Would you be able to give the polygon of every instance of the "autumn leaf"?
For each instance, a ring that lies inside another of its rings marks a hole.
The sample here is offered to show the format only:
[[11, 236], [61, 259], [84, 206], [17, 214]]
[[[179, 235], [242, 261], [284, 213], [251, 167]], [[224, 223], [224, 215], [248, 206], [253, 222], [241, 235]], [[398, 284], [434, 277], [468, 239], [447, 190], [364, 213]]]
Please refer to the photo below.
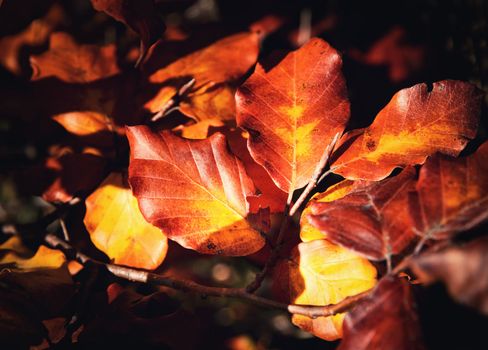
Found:
[[32, 80], [37, 80], [48, 77], [55, 77], [63, 81], [73, 83], [85, 83], [90, 82], [117, 74], [119, 71], [116, 58], [116, 49], [115, 45], [109, 45], [101, 47], [94, 45], [78, 45], [69, 34], [61, 32], [57, 32], [50, 35], [49, 50], [46, 52], [36, 56], [31, 56], [30, 60], [33, 71]]
[[364, 182], [358, 181], [344, 180], [328, 188], [325, 192], [317, 193], [311, 198], [302, 212], [300, 223], [300, 239], [305, 242], [324, 238], [325, 234], [309, 223], [308, 216], [312, 214], [312, 206], [316, 203], [323, 203], [332, 202], [341, 198], [360, 186], [364, 186]]
[[132, 194], [131, 190], [120, 173], [112, 173], [105, 180], [86, 200], [87, 209], [84, 220], [85, 225], [95, 246], [109, 256], [115, 263], [139, 268], [156, 269], [163, 261], [167, 251], [167, 238], [158, 228], [145, 221], [139, 210], [137, 200]]
[[369, 259], [375, 260], [390, 259], [391, 255], [401, 253], [416, 237], [413, 230], [408, 205], [409, 192], [415, 190], [415, 169], [407, 168], [398, 176], [357, 188], [342, 198], [331, 202], [315, 202], [311, 204], [311, 213], [308, 217], [309, 222], [323, 233], [324, 238], [353, 250]]
[[247, 255], [257, 251], [264, 245], [264, 239], [248, 220], [249, 208], [247, 197], [256, 195], [256, 190], [251, 180], [247, 175], [241, 162], [229, 152], [225, 137], [218, 133], [205, 140], [196, 141], [183, 139], [168, 132], [153, 132], [147, 126], [128, 127], [128, 136], [131, 150], [129, 170], [129, 181], [134, 193], [138, 200], [141, 211], [147, 221], [162, 229], [169, 239], [174, 240], [183, 246], [206, 254]]
[[417, 45], [406, 42], [407, 33], [405, 29], [397, 26], [393, 28], [370, 47], [366, 53], [363, 53], [358, 50], [350, 50], [351, 57], [365, 64], [377, 66], [383, 66], [387, 67], [390, 80], [397, 83], [405, 80], [425, 66], [426, 48], [421, 45]]
[[371, 294], [356, 305], [346, 316], [344, 322], [344, 336], [338, 350], [420, 350], [424, 348], [421, 338], [420, 328], [415, 308], [415, 304], [410, 287], [407, 282], [388, 275], [382, 279]]
[[488, 263], [488, 237], [482, 237], [466, 244], [467, 245], [449, 247], [441, 251], [425, 253], [413, 259], [411, 266], [416, 274], [423, 283], [432, 283], [437, 281], [441, 281], [445, 283], [450, 295], [459, 302], [475, 308], [488, 316], [488, 271], [486, 267]]
[[439, 155], [431, 156], [421, 168], [418, 182], [416, 186], [416, 193], [411, 194], [409, 202], [410, 210], [414, 218], [414, 226], [417, 234], [422, 236], [424, 240], [431, 239], [443, 239], [451, 237], [458, 233], [471, 229], [488, 218], [488, 142], [485, 142], [475, 153], [469, 156], [457, 159]]
[[222, 120], [233, 120], [235, 115], [235, 108], [233, 96], [235, 91], [235, 83], [240, 78], [255, 64], [259, 50], [258, 34], [243, 32], [222, 39], [202, 49], [185, 56], [158, 70], [149, 77], [149, 81], [154, 84], [162, 84], [158, 94], [146, 104], [146, 108], [155, 113], [161, 110], [172, 99], [178, 94], [178, 90], [192, 79], [196, 79], [194, 85], [182, 97], [180, 111], [189, 117], [199, 121], [218, 117]]
[[[282, 288], [288, 292], [290, 301], [295, 304], [318, 305], [336, 304], [347, 297], [358, 294], [372, 288], [376, 282], [376, 270], [370, 262], [350, 251], [335, 245], [325, 240], [316, 240], [308, 243], [301, 243], [292, 251], [290, 259], [282, 262], [278, 269], [279, 273], [275, 278], [276, 283], [286, 283]], [[292, 322], [306, 331], [326, 340], [334, 340], [342, 337], [342, 325], [344, 313], [329, 317], [319, 317], [315, 319], [300, 315], [293, 315]]]
[[279, 188], [288, 194], [308, 183], [324, 151], [331, 142], [336, 134], [342, 132], [349, 117], [349, 106], [345, 82], [341, 72], [342, 61], [339, 55], [327, 42], [314, 38], [299, 49], [290, 53], [277, 65], [267, 72], [259, 64], [249, 79], [239, 87], [236, 95], [237, 113], [237, 122], [239, 126], [249, 132], [248, 147], [253, 158], [267, 170]]
[[0, 246], [0, 267], [3, 265], [12, 265], [16, 268], [23, 269], [48, 268], [59, 268], [66, 262], [66, 258], [62, 252], [58, 250], [51, 249], [43, 245], [39, 246], [38, 250], [34, 255], [30, 254], [30, 251], [24, 247], [18, 236], [13, 236]]
[[58, 25], [63, 21], [64, 14], [62, 9], [59, 5], [55, 4], [49, 10], [44, 17], [32, 21], [30, 25], [20, 33], [0, 38], [0, 64], [14, 74], [19, 75], [22, 73], [21, 56], [22, 49], [26, 47], [38, 47], [45, 44], [50, 34], [54, 29]]
[[150, 46], [160, 39], [166, 28], [164, 22], [157, 12], [153, 0], [90, 0], [95, 10], [104, 12], [118, 21], [123, 23], [135, 32], [139, 34], [141, 41], [139, 56], [136, 66], [142, 62]]
[[388, 176], [394, 168], [423, 163], [429, 155], [439, 152], [456, 157], [469, 141], [475, 137], [478, 125], [481, 99], [481, 93], [471, 84], [459, 81], [445, 80], [433, 84], [433, 88], [430, 92], [426, 84], [419, 84], [396, 93], [386, 107], [380, 111], [371, 125], [353, 138], [347, 134], [343, 136], [349, 142], [343, 142], [332, 157], [331, 171], [350, 179], [380, 180]]

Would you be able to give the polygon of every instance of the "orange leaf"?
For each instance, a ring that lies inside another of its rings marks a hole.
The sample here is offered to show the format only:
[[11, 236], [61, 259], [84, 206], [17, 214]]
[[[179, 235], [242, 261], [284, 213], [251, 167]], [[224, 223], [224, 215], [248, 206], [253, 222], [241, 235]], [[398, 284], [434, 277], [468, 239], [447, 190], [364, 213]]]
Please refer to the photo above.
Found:
[[129, 172], [129, 180], [144, 217], [154, 225], [161, 228], [169, 238], [176, 241], [183, 246], [206, 254], [247, 255], [257, 251], [264, 245], [264, 240], [247, 219], [250, 209], [246, 198], [257, 193], [251, 180], [247, 175], [242, 164], [228, 149], [225, 137], [218, 133], [205, 140], [198, 141], [182, 139], [168, 132], [153, 132], [146, 126], [128, 127], [128, 136], [131, 150]]
[[448, 155], [457, 156], [467, 143], [471, 139], [476, 135], [480, 110], [481, 94], [473, 85], [464, 82], [447, 80], [434, 83], [432, 91], [428, 91], [427, 85], [421, 84], [399, 91], [388, 104], [376, 117], [372, 124], [354, 137], [347, 134], [342, 138], [349, 139], [340, 146], [332, 157], [331, 171], [350, 179], [380, 180], [388, 176], [394, 168], [423, 163], [428, 156], [437, 152], [441, 152]]
[[311, 213], [308, 217], [310, 223], [321, 231], [325, 237], [335, 243], [351, 249], [368, 258], [375, 260], [390, 259], [391, 255], [399, 253], [409, 245], [416, 237], [408, 208], [409, 192], [414, 190], [415, 180], [415, 169], [407, 168], [398, 176], [355, 189], [342, 198], [331, 202], [314, 202], [311, 206]]
[[451, 237], [455, 234], [472, 228], [488, 218], [488, 142], [485, 142], [474, 154], [467, 157], [456, 159], [440, 155], [429, 158], [421, 169], [417, 186], [417, 192], [410, 197], [409, 204], [414, 220], [416, 232], [425, 239], [443, 239]]
[[[376, 269], [369, 261], [348, 250], [335, 245], [326, 240], [317, 240], [307, 243], [301, 243], [293, 250], [289, 260], [281, 262], [278, 271], [286, 276], [276, 276], [278, 283], [289, 282], [283, 288], [288, 291], [291, 302], [296, 304], [317, 305], [324, 305], [335, 304], [349, 296], [358, 294], [374, 287], [376, 280]], [[313, 319], [306, 316], [296, 315], [292, 316], [292, 322], [306, 331], [326, 340], [334, 340], [342, 337], [342, 325], [344, 313], [329, 317], [320, 317]]]
[[139, 210], [137, 200], [128, 186], [124, 181], [121, 173], [111, 173], [96, 191], [89, 196], [86, 201], [87, 208], [84, 220], [85, 225], [95, 246], [107, 254], [117, 264], [121, 264], [139, 268], [154, 269], [158, 267], [165, 258], [168, 246], [166, 236], [156, 227], [145, 221]]
[[378, 284], [374, 291], [366, 298], [360, 301], [347, 315], [344, 321], [344, 338], [338, 348], [340, 350], [425, 350], [421, 337], [420, 326], [411, 289], [407, 282], [387, 275]]
[[251, 76], [238, 90], [236, 96], [238, 125], [249, 132], [248, 147], [253, 158], [267, 170], [280, 189], [288, 193], [307, 185], [324, 151], [337, 133], [342, 132], [349, 117], [349, 106], [345, 82], [341, 72], [342, 61], [338, 53], [327, 43], [319, 39], [313, 39], [299, 49], [290, 53], [276, 66], [267, 73], [259, 64]]
[[224, 120], [233, 119], [235, 109], [233, 96], [234, 90], [233, 83], [240, 78], [255, 64], [259, 50], [258, 35], [254, 33], [239, 33], [220, 40], [207, 47], [183, 57], [165, 67], [160, 69], [150, 76], [150, 82], [162, 84], [160, 91], [146, 106], [153, 113], [158, 112], [173, 98], [177, 95], [179, 89], [193, 78], [195, 79], [195, 85], [184, 95], [180, 110], [186, 115], [197, 120], [203, 120], [218, 117]]
[[99, 47], [95, 45], [78, 45], [68, 33], [58, 32], [50, 35], [49, 51], [37, 56], [31, 56], [30, 60], [33, 71], [32, 80], [37, 80], [48, 77], [55, 77], [63, 81], [73, 83], [86, 83], [117, 74], [119, 71], [116, 61], [116, 49], [115, 45], [108, 45], [103, 47]]

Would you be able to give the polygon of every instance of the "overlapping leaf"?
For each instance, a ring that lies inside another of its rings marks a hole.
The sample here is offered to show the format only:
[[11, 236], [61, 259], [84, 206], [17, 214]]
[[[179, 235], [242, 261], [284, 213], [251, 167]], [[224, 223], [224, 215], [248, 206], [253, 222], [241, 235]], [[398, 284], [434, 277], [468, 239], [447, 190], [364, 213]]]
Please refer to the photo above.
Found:
[[289, 193], [307, 184], [324, 151], [338, 132], [342, 132], [349, 117], [349, 106], [345, 82], [341, 72], [342, 61], [338, 53], [327, 43], [319, 39], [312, 39], [300, 49], [289, 54], [276, 66], [267, 72], [259, 65], [249, 79], [240, 86], [236, 95], [238, 125], [248, 131], [250, 135], [248, 146], [252, 157], [268, 171], [276, 184], [284, 191]]
[[0, 267], [3, 265], [12, 265], [18, 268], [23, 269], [46, 268], [59, 268], [66, 262], [66, 258], [62, 252], [58, 250], [51, 249], [43, 245], [38, 248], [37, 252], [33, 255], [23, 246], [21, 241], [18, 236], [13, 236], [1, 245], [0, 246]]
[[168, 102], [177, 95], [179, 89], [193, 78], [195, 79], [194, 86], [182, 96], [181, 111], [186, 115], [199, 121], [214, 118], [218, 118], [222, 120], [233, 120], [235, 113], [235, 105], [232, 97], [235, 90], [234, 83], [240, 78], [255, 64], [259, 50], [258, 35], [254, 33], [239, 33], [220, 40], [202, 49], [181, 58], [152, 74], [148, 80], [153, 83], [162, 85], [158, 94], [145, 105], [150, 111], [155, 113], [162, 109]]
[[89, 196], [86, 201], [87, 210], [84, 220], [85, 225], [95, 246], [107, 254], [116, 263], [146, 269], [155, 269], [161, 264], [166, 255], [167, 249], [167, 239], [160, 229], [146, 222], [139, 210], [137, 201], [127, 183], [123, 179], [122, 173], [111, 173], [96, 191]]
[[415, 169], [407, 168], [398, 176], [365, 186], [357, 188], [342, 198], [331, 202], [314, 202], [311, 206], [311, 213], [308, 217], [310, 223], [324, 233], [324, 237], [335, 243], [356, 251], [366, 257], [373, 260], [390, 259], [391, 255], [399, 253], [414, 240], [416, 236], [412, 227], [411, 217], [408, 208], [409, 191], [413, 191], [415, 187]]
[[[349, 296], [355, 295], [372, 288], [376, 282], [376, 270], [369, 261], [348, 250], [324, 240], [316, 240], [312, 242], [299, 244], [292, 252], [290, 259], [281, 263], [277, 270], [279, 274], [275, 277], [275, 282], [285, 284], [280, 288], [288, 294], [290, 301], [296, 304], [327, 305], [337, 303]], [[331, 317], [319, 317], [315, 319], [299, 315], [293, 315], [292, 322], [301, 328], [321, 338], [328, 340], [334, 340], [342, 337], [342, 324], [345, 314], [339, 314]]]
[[488, 314], [488, 268], [488, 237], [483, 237], [469, 243], [464, 246], [454, 247], [450, 247], [439, 252], [425, 253], [414, 259], [411, 266], [422, 282], [427, 283], [431, 283], [439, 280], [445, 283], [450, 294], [453, 298], [462, 303], [474, 307], [484, 314]]
[[103, 11], [118, 21], [120, 21], [139, 34], [141, 41], [138, 63], [143, 60], [150, 46], [160, 39], [166, 27], [163, 20], [158, 14], [155, 7], [154, 0], [91, 0], [93, 7], [99, 11]]
[[58, 32], [50, 35], [49, 51], [36, 56], [31, 56], [30, 60], [33, 71], [32, 79], [36, 80], [48, 77], [55, 77], [65, 82], [78, 83], [85, 83], [113, 75], [119, 72], [116, 59], [116, 49], [115, 45], [108, 45], [103, 47], [99, 47], [95, 45], [78, 45], [68, 33]]
[[381, 110], [371, 125], [358, 134], [357, 131], [344, 135], [345, 140], [335, 153], [331, 169], [335, 173], [350, 179], [380, 180], [388, 176], [394, 168], [423, 163], [429, 155], [439, 152], [456, 157], [470, 139], [476, 135], [480, 110], [481, 94], [473, 85], [464, 82], [447, 80], [434, 83], [432, 91], [428, 91], [427, 84], [419, 84], [396, 93], [386, 107]]
[[465, 231], [477, 225], [488, 218], [488, 142], [485, 142], [475, 153], [467, 157], [455, 159], [439, 155], [429, 158], [421, 169], [418, 182], [416, 186], [417, 192], [412, 194], [409, 203], [411, 212], [414, 218], [414, 226], [417, 233], [425, 239], [439, 239], [448, 238], [459, 232]]
[[215, 134], [206, 140], [196, 141], [183, 139], [166, 132], [153, 132], [146, 126], [128, 127], [128, 136], [131, 149], [129, 172], [129, 180], [134, 193], [138, 200], [140, 209], [145, 218], [154, 225], [161, 228], [165, 234], [185, 247], [209, 254], [240, 255], [250, 254], [260, 249], [265, 243], [258, 230], [254, 229], [249, 221], [249, 208], [247, 197], [256, 195], [256, 190], [251, 180], [247, 175], [241, 162], [229, 152], [225, 137], [221, 134]]
[[410, 287], [406, 281], [399, 280], [394, 277], [384, 277], [378, 284], [372, 294], [357, 304], [354, 309], [347, 314], [344, 321], [344, 337], [338, 349], [343, 350], [420, 350], [424, 348], [421, 338], [420, 328]]

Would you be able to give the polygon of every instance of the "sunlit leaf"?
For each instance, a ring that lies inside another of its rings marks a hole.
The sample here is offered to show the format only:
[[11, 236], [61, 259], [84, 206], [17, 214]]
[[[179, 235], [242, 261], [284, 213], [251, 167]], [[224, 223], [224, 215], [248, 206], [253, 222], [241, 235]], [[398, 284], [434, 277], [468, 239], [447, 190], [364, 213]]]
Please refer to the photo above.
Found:
[[347, 133], [343, 138], [350, 139], [341, 145], [335, 152], [330, 170], [349, 179], [380, 180], [388, 176], [394, 168], [423, 163], [429, 155], [439, 152], [456, 157], [471, 138], [475, 137], [477, 129], [480, 109], [481, 95], [475, 86], [464, 82], [447, 80], [434, 83], [433, 88], [430, 92], [426, 84], [419, 84], [396, 93], [386, 107], [380, 111], [371, 125], [356, 136], [351, 138]]
[[[277, 282], [284, 284], [283, 289], [287, 291], [291, 302], [296, 304], [319, 305], [335, 304], [349, 296], [355, 295], [372, 288], [376, 282], [376, 270], [369, 261], [357, 255], [353, 252], [331, 243], [326, 240], [316, 240], [311, 242], [299, 244], [292, 252], [290, 259], [282, 262], [282, 266], [277, 270], [281, 273], [276, 276]], [[300, 315], [293, 315], [292, 322], [301, 328], [321, 338], [328, 340], [334, 340], [342, 337], [342, 325], [344, 313], [329, 317], [319, 317], [315, 319]]]
[[135, 267], [149, 269], [155, 269], [162, 263], [167, 251], [167, 239], [160, 229], [146, 222], [139, 210], [137, 201], [128, 185], [123, 179], [123, 175], [119, 173], [111, 173], [96, 191], [89, 196], [86, 201], [87, 208], [84, 220], [85, 225], [95, 246], [107, 254], [115, 263]]
[[129, 171], [129, 181], [144, 216], [150, 223], [161, 228], [168, 237], [184, 246], [206, 254], [247, 255], [259, 250], [264, 245], [264, 239], [248, 220], [249, 206], [246, 197], [256, 195], [254, 184], [247, 175], [241, 162], [229, 152], [225, 137], [221, 134], [215, 134], [208, 139], [199, 141], [182, 139], [167, 132], [153, 132], [146, 126], [128, 127], [128, 134], [131, 151]]
[[287, 193], [291, 192], [306, 185], [314, 171], [324, 151], [338, 132], [342, 132], [349, 117], [349, 106], [345, 82], [341, 72], [342, 61], [338, 53], [327, 43], [319, 39], [312, 39], [299, 50], [291, 52], [277, 65], [267, 72], [259, 64], [249, 79], [240, 86], [236, 95], [238, 125], [250, 133], [248, 147], [253, 158], [267, 170], [280, 189]]

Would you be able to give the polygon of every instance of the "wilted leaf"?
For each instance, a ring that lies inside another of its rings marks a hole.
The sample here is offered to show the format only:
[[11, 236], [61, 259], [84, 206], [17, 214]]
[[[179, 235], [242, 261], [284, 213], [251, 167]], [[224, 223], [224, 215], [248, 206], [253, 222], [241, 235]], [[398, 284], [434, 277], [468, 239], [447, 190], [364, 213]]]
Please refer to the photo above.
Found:
[[410, 287], [406, 281], [397, 279], [393, 277], [384, 277], [378, 284], [372, 294], [358, 303], [346, 316], [344, 322], [344, 337], [338, 349], [345, 350], [418, 350], [424, 349], [414, 301]]
[[68, 33], [58, 32], [50, 35], [49, 50], [41, 55], [31, 56], [30, 60], [33, 71], [32, 79], [36, 80], [48, 77], [55, 77], [63, 81], [73, 83], [85, 83], [113, 75], [117, 74], [119, 71], [116, 60], [116, 49], [115, 45], [108, 45], [103, 47], [99, 47], [95, 45], [78, 45]]
[[240, 78], [255, 64], [259, 50], [258, 37], [256, 33], [239, 33], [220, 40], [209, 46], [181, 58], [152, 74], [149, 79], [151, 83], [162, 84], [160, 91], [146, 106], [153, 113], [158, 112], [177, 94], [179, 89], [194, 77], [196, 83], [184, 95], [181, 102], [181, 112], [189, 117], [199, 121], [212, 118], [218, 118], [222, 120], [232, 120], [235, 114], [234, 95], [235, 88], [233, 84]]
[[332, 157], [331, 171], [350, 179], [380, 180], [388, 176], [394, 168], [423, 163], [429, 155], [439, 152], [456, 157], [470, 139], [474, 138], [477, 130], [480, 110], [481, 94], [473, 85], [464, 82], [447, 80], [434, 83], [432, 91], [428, 91], [427, 84], [419, 84], [396, 93], [386, 107], [381, 110], [371, 125], [356, 136], [351, 138], [347, 133], [343, 138], [349, 140], [340, 146]]
[[[281, 288], [289, 293], [290, 301], [295, 304], [322, 305], [335, 304], [349, 296], [355, 295], [372, 288], [376, 282], [376, 270], [370, 262], [350, 251], [324, 240], [316, 240], [311, 242], [299, 244], [293, 251], [289, 260], [280, 262], [286, 266], [277, 270], [286, 276], [279, 275], [275, 277], [279, 283], [289, 283]], [[296, 315], [292, 316], [292, 322], [306, 331], [326, 340], [334, 340], [342, 337], [342, 325], [344, 313], [329, 317], [320, 317], [313, 319], [306, 316]]]
[[265, 241], [246, 219], [249, 213], [248, 197], [256, 194], [255, 188], [251, 180], [247, 175], [241, 162], [229, 152], [225, 137], [221, 134], [215, 134], [208, 139], [199, 141], [182, 139], [167, 132], [156, 133], [144, 126], [128, 127], [128, 135], [131, 151], [129, 171], [129, 181], [144, 216], [150, 223], [162, 229], [165, 234], [185, 247], [209, 254], [240, 255], [248, 255], [260, 249]]
[[356, 251], [366, 257], [375, 260], [390, 259], [391, 255], [399, 253], [409, 245], [416, 237], [408, 208], [408, 201], [409, 191], [414, 191], [415, 179], [415, 169], [407, 168], [398, 176], [357, 188], [342, 198], [331, 202], [314, 202], [311, 206], [311, 215], [308, 216], [309, 222], [323, 233], [324, 237], [335, 243]]
[[342, 61], [338, 53], [328, 44], [320, 39], [313, 39], [298, 50], [291, 52], [276, 66], [267, 73], [259, 64], [249, 79], [240, 86], [236, 95], [238, 125], [250, 133], [248, 147], [253, 158], [267, 170], [280, 189], [289, 193], [307, 184], [324, 151], [331, 142], [336, 134], [342, 132], [349, 117], [349, 106], [345, 82], [341, 72]]
[[439, 280], [445, 283], [450, 295], [459, 302], [473, 307], [477, 309], [481, 312], [488, 315], [488, 268], [488, 237], [483, 237], [469, 243], [464, 246], [454, 247], [450, 247], [438, 252], [426, 253], [422, 254], [414, 259], [411, 266], [422, 282], [426, 283], [431, 283]]
[[139, 210], [137, 201], [121, 173], [111, 173], [96, 191], [89, 196], [86, 201], [87, 208], [84, 220], [85, 225], [95, 246], [109, 256], [115, 263], [139, 268], [154, 269], [160, 265], [166, 256], [167, 248], [167, 239], [160, 229], [146, 222]]
[[426, 239], [441, 239], [448, 238], [459, 232], [465, 231], [477, 225], [488, 218], [488, 142], [485, 142], [474, 154], [467, 157], [457, 159], [439, 155], [429, 158], [421, 169], [417, 186], [417, 192], [411, 195], [409, 203], [414, 220], [416, 233]]
[[138, 63], [142, 62], [150, 46], [160, 39], [165, 30], [165, 26], [164, 22], [157, 12], [153, 0], [91, 0], [93, 7], [98, 11], [103, 11], [118, 21], [120, 21], [139, 34], [141, 41]]

